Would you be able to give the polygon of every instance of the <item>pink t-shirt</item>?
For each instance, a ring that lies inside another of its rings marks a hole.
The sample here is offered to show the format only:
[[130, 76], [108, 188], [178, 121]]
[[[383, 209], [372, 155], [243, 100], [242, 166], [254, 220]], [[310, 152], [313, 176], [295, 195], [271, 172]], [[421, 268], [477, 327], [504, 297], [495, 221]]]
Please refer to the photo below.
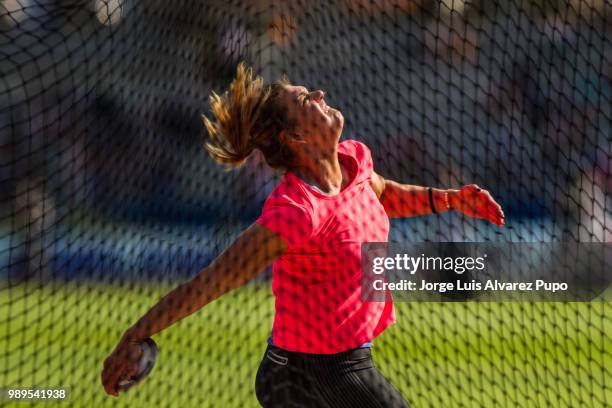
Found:
[[396, 320], [392, 302], [365, 302], [361, 300], [361, 242], [387, 242], [389, 229], [389, 218], [370, 185], [373, 166], [370, 151], [364, 144], [353, 140], [347, 140], [338, 145], [339, 160], [349, 171], [352, 182], [336, 196], [327, 196], [316, 191], [293, 173], [288, 172], [266, 201], [257, 223], [280, 235], [288, 243], [288, 250], [273, 263], [272, 289], [275, 296], [275, 315], [272, 333], [273, 344], [286, 350], [306, 353], [331, 354], [354, 348], [373, 339]]

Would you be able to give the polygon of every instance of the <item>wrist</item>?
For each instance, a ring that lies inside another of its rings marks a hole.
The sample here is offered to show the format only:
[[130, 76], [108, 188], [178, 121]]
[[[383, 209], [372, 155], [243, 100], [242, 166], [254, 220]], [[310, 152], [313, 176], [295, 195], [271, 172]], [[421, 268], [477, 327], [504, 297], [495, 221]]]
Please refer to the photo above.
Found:
[[138, 330], [136, 326], [133, 326], [126, 330], [123, 335], [121, 340], [131, 342], [137, 341], [135, 342], [142, 340], [144, 337], [141, 335], [139, 335]]
[[460, 207], [460, 203], [459, 190], [449, 189], [446, 192], [448, 200], [448, 209], [451, 210], [456, 210]]
[[431, 187], [427, 187], [427, 191], [429, 204], [431, 213], [435, 214], [444, 212], [448, 211], [452, 208], [450, 200], [449, 192], [450, 190], [435, 189]]

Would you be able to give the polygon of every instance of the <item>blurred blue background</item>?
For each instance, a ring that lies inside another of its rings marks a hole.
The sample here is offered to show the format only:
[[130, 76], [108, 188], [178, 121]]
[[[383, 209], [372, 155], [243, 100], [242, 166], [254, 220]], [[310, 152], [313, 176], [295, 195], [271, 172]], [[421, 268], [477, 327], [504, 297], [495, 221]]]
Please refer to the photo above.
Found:
[[271, 1], [139, 2], [132, 0], [61, 1], [1, 0], [0, 5], [0, 272], [3, 287], [28, 279], [92, 279], [97, 281], [164, 280], [184, 279], [200, 270], [260, 213], [263, 202], [281, 176], [267, 169], [257, 154], [239, 171], [225, 172], [206, 155], [201, 114], [208, 114], [208, 94], [225, 90], [239, 62], [244, 60], [269, 82], [286, 73], [293, 83], [325, 90], [327, 103], [340, 109], [345, 117], [344, 138], [360, 139], [371, 148], [378, 174], [404, 183], [453, 188], [473, 182], [488, 189], [504, 208], [508, 225], [502, 229], [452, 214], [394, 221], [390, 239], [398, 241], [612, 241], [612, 24], [612, 5], [604, 0], [540, 1], [367, 1], [363, 0], [275, 2]]

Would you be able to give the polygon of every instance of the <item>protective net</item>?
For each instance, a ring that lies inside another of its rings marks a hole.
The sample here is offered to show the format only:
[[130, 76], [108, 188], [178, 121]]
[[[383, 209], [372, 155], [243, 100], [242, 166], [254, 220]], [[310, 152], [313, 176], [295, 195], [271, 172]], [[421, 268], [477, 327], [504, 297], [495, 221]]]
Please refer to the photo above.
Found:
[[[261, 215], [264, 203], [284, 176], [271, 168], [257, 149], [241, 168], [227, 173], [203, 149], [207, 136], [200, 115], [213, 119], [207, 96], [227, 90], [241, 60], [268, 82], [287, 74], [292, 84], [325, 91], [325, 102], [343, 112], [342, 141], [351, 141], [343, 165], [352, 184], [367, 185], [368, 165], [386, 179], [413, 185], [456, 189], [473, 182], [488, 190], [504, 209], [505, 228], [455, 212], [390, 220], [389, 241], [612, 242], [612, 6], [605, 0], [540, 1], [385, 0], [305, 1], [138, 1], [126, 0], [66, 1], [0, 0], [0, 385], [7, 403], [9, 389], [67, 389], [70, 407], [164, 406], [258, 407], [254, 383], [276, 312], [269, 270], [155, 336], [160, 354], [150, 377], [117, 399], [106, 394], [100, 380], [103, 364], [125, 331], [166, 293], [195, 276]], [[413, 407], [602, 407], [611, 405], [612, 329], [610, 302], [412, 302], [395, 304], [396, 323], [375, 339], [372, 354], [377, 367]], [[342, 273], [355, 261], [338, 242], [356, 235], [328, 235], [330, 214], [343, 221], [359, 219], [364, 238], [385, 232], [378, 200], [369, 205], [309, 208], [301, 212], [269, 212], [267, 226], [279, 230], [292, 249], [318, 238], [318, 257], [293, 257], [274, 289], [283, 298], [285, 331], [276, 338], [280, 345], [295, 344], [314, 350], [336, 351], [364, 319], [334, 337], [334, 319], [355, 318], [350, 310], [337, 311], [351, 295]], [[288, 387], [286, 406], [311, 406], [310, 397]], [[226, 272], [228, 276], [240, 276], [241, 267]], [[238, 256], [234, 266], [251, 262]], [[368, 312], [380, 317], [378, 306]]]

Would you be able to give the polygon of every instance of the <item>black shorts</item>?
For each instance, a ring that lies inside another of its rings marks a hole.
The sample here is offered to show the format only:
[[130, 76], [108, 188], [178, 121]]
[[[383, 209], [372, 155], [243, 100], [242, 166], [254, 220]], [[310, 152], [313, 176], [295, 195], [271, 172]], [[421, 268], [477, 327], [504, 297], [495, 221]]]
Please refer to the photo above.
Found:
[[377, 370], [373, 363], [370, 348], [358, 348], [331, 355], [298, 353], [290, 352], [272, 345], [268, 345], [256, 377], [255, 388], [258, 401], [265, 408], [289, 408], [293, 407], [308, 408], [338, 408], [342, 407], [359, 408], [383, 408], [391, 407], [405, 408], [409, 406], [397, 389]]

